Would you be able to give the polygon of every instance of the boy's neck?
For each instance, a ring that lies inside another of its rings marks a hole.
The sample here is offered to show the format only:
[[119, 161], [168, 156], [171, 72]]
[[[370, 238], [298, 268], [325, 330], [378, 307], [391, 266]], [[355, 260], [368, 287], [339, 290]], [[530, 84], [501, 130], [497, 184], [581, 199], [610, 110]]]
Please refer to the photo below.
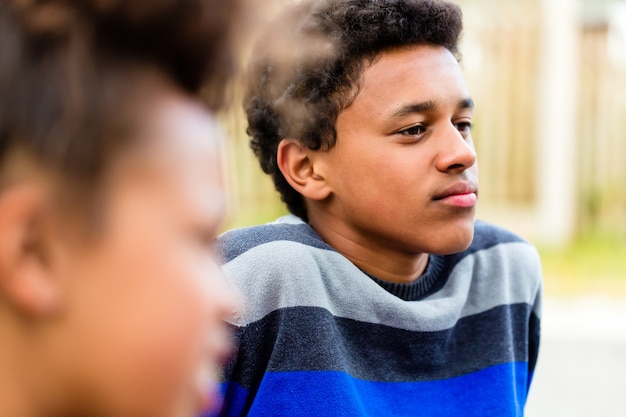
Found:
[[13, 333], [7, 337], [7, 329], [5, 317], [0, 316], [0, 334], [0, 340], [2, 340], [2, 349], [0, 349], [0, 416], [33, 416], [32, 406], [35, 401], [32, 397], [29, 402], [27, 393], [22, 383], [24, 379], [24, 373], [20, 366], [21, 360], [14, 344]]
[[55, 371], [46, 365], [44, 342], [39, 338], [33, 337], [38, 330], [32, 324], [13, 315], [7, 305], [0, 305], [0, 339], [2, 343], [0, 350], [0, 416], [37, 417], [41, 416], [62, 415], [52, 412], [57, 409], [51, 405], [61, 400], [57, 389], [62, 383], [58, 377], [50, 376]]
[[320, 217], [309, 217], [309, 224], [320, 236], [324, 241], [348, 259], [360, 269], [373, 276], [384, 281], [403, 284], [409, 284], [418, 279], [424, 272], [428, 263], [429, 253], [415, 253], [403, 252], [384, 247], [368, 241], [360, 240], [346, 228], [335, 224]]

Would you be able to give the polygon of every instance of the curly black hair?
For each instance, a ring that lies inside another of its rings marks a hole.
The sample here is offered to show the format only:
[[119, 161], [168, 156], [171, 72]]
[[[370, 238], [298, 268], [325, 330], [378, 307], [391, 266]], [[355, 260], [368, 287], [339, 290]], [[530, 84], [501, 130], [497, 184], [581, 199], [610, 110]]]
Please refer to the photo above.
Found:
[[276, 188], [290, 212], [308, 221], [305, 204], [302, 196], [289, 185], [277, 166], [277, 149], [281, 140], [287, 138], [298, 139], [306, 148], [328, 150], [334, 146], [336, 139], [335, 122], [338, 114], [350, 104], [359, 91], [359, 79], [365, 67], [384, 51], [404, 46], [424, 44], [444, 46], [459, 59], [457, 44], [462, 30], [462, 14], [458, 5], [438, 0], [306, 0], [285, 12], [262, 36], [253, 54], [244, 103], [248, 121], [247, 131], [251, 138], [250, 144], [264, 172], [271, 175]]
[[206, 105], [209, 110], [218, 110], [223, 106], [225, 81], [231, 78], [237, 57], [233, 50], [236, 26], [243, 11], [243, 0], [72, 0], [0, 0], [0, 169], [16, 149], [27, 152], [39, 165], [59, 174], [66, 180], [84, 183], [90, 188], [105, 170], [113, 153], [127, 145], [137, 120], [135, 113], [146, 104], [137, 102], [140, 88], [149, 89], [146, 79], [157, 74]]

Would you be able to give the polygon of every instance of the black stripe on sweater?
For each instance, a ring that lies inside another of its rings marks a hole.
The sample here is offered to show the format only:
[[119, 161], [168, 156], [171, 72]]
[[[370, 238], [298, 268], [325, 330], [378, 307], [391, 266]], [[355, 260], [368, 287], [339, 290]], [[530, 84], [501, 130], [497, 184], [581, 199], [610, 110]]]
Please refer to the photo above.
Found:
[[[445, 331], [427, 332], [415, 332], [347, 319], [332, 316], [327, 310], [315, 307], [303, 307], [287, 308], [275, 311], [264, 318], [241, 329], [239, 334], [240, 348], [235, 368], [227, 370], [227, 375], [248, 389], [254, 381], [260, 381], [264, 372], [278, 372], [310, 370], [333, 370], [344, 371], [357, 378], [374, 381], [425, 381], [449, 378], [462, 375], [498, 364], [521, 361], [530, 361], [531, 370], [535, 363], [538, 335], [528, 333], [538, 332], [537, 320], [528, 304], [502, 305], [479, 314], [462, 318], [454, 328]], [[529, 337], [532, 344], [529, 352]]]

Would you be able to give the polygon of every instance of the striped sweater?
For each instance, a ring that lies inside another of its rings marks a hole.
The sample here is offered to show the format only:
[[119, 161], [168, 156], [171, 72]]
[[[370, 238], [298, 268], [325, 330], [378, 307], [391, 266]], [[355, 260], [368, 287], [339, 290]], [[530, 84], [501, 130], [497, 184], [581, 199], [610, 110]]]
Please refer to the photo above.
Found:
[[226, 371], [222, 416], [481, 416], [522, 416], [538, 353], [541, 279], [539, 256], [532, 246], [509, 232], [477, 220], [473, 244], [463, 253], [445, 256], [431, 255], [424, 275], [411, 284], [397, 284], [381, 281], [365, 273], [323, 241], [314, 230], [294, 216], [286, 216], [275, 223], [227, 232], [218, 241], [226, 274], [242, 292], [247, 302], [246, 310], [235, 319], [238, 348], [236, 358]]

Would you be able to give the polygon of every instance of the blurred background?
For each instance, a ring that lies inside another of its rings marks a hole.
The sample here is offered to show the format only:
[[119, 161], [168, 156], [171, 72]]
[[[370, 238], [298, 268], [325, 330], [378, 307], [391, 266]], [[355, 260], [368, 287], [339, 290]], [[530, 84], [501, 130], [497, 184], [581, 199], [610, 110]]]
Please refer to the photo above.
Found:
[[[538, 246], [543, 261], [545, 290], [542, 349], [527, 410], [529, 417], [562, 415], [577, 416], [626, 416], [626, 0], [457, 0], [464, 12], [465, 31], [462, 46], [462, 64], [470, 91], [476, 103], [474, 138], [479, 158], [481, 191], [478, 217], [510, 228]], [[261, 171], [248, 146], [242, 110], [236, 107], [224, 119], [232, 140], [228, 144], [233, 215], [227, 227], [238, 227], [270, 221], [286, 212], [269, 179]]]

